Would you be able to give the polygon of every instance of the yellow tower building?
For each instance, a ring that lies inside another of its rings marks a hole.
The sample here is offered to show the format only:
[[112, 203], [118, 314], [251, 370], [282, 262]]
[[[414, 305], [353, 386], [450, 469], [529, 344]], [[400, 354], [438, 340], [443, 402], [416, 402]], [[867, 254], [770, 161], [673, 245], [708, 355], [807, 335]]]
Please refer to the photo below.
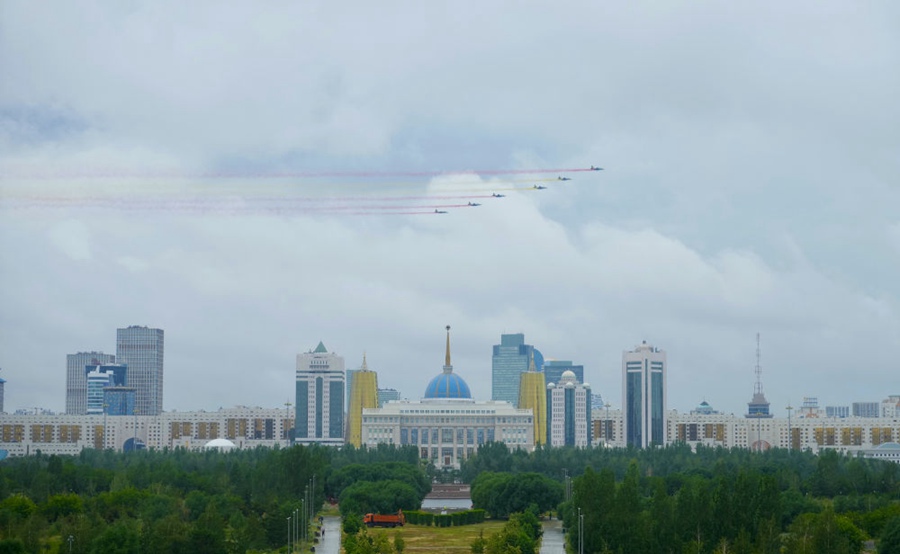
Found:
[[547, 443], [547, 401], [544, 374], [536, 370], [532, 354], [528, 370], [520, 374], [518, 409], [531, 409], [533, 413], [533, 429], [535, 446]]
[[368, 369], [364, 353], [362, 366], [354, 375], [351, 382], [350, 399], [348, 409], [348, 433], [347, 442], [358, 448], [362, 443], [362, 409], [367, 408], [378, 408], [377, 373]]

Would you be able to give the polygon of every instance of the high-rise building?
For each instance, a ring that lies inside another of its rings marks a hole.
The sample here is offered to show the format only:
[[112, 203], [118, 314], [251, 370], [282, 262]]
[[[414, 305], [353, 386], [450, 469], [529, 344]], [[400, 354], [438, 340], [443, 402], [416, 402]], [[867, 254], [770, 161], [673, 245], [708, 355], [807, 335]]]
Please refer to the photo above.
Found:
[[395, 389], [389, 388], [379, 388], [377, 392], [378, 400], [378, 407], [381, 408], [388, 402], [401, 400], [401, 395], [400, 391]]
[[107, 415], [116, 416], [134, 415], [136, 391], [133, 387], [121, 386], [111, 386], [103, 389], [104, 405]]
[[297, 355], [296, 376], [296, 411], [294, 441], [303, 444], [317, 443], [338, 446], [344, 443], [343, 412], [345, 377], [344, 358], [328, 351], [321, 341], [315, 350]]
[[849, 417], [850, 411], [850, 406], [826, 406], [826, 417], [831, 417], [844, 418]]
[[546, 430], [547, 438], [547, 444], [551, 446], [562, 446], [585, 447], [590, 446], [592, 439], [591, 410], [591, 393], [589, 385], [578, 382], [573, 371], [564, 371], [557, 383], [548, 383], [546, 391], [547, 426]]
[[142, 326], [128, 326], [130, 327], [117, 329], [116, 358], [119, 364], [128, 365], [127, 385], [136, 388], [135, 410], [140, 415], [159, 415], [163, 410], [164, 362], [164, 330]]
[[114, 385], [113, 380], [113, 375], [110, 373], [102, 372], [97, 369], [87, 372], [86, 378], [87, 380], [87, 415], [94, 415], [104, 413], [104, 389]]
[[[881, 402], [880, 417], [889, 418], [896, 418], [900, 417], [900, 395], [890, 395], [889, 397]], [[2, 397], [0, 397], [0, 412], [2, 412]], [[2, 383], [0, 383], [0, 393], [2, 393]]]
[[85, 415], [87, 411], [87, 388], [86, 367], [113, 363], [117, 360], [114, 355], [91, 351], [67, 355], [66, 400], [66, 413], [70, 415]]
[[528, 370], [520, 375], [520, 380], [518, 404], [518, 409], [531, 409], [533, 414], [533, 437], [532, 441], [534, 445], [547, 444], [547, 400], [545, 380], [545, 375], [537, 370], [532, 358]]
[[584, 382], [584, 365], [575, 365], [572, 361], [564, 360], [549, 360], [545, 359], [543, 365], [543, 371], [546, 383], [559, 383], [562, 376], [565, 371], [570, 371], [574, 373], [578, 382]]
[[349, 408], [353, 386], [353, 379], [356, 373], [361, 370], [357, 369], [347, 369], [345, 373], [345, 406]]
[[642, 341], [634, 350], [623, 352], [623, 388], [624, 434], [627, 445], [642, 448], [652, 445], [665, 445], [667, 401], [666, 384], [666, 353]]
[[378, 408], [377, 373], [368, 369], [365, 355], [364, 354], [362, 365], [354, 374], [350, 394], [350, 401], [348, 407], [348, 427], [347, 442], [357, 448], [361, 446], [362, 412], [364, 408]]
[[852, 405], [852, 412], [854, 417], [875, 418], [880, 417], [880, 404], [877, 402], [854, 402]]
[[525, 344], [523, 332], [516, 334], [501, 334], [501, 344], [493, 346], [492, 369], [492, 400], [509, 402], [515, 407], [519, 396], [519, 376], [528, 369], [532, 356], [536, 367], [540, 372], [544, 362], [542, 354], [531, 345]]

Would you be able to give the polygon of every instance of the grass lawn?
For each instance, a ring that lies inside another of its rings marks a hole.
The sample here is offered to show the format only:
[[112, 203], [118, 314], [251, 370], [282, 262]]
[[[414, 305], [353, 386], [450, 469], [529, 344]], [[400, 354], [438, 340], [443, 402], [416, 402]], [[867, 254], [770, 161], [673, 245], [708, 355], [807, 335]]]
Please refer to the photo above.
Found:
[[408, 524], [400, 528], [382, 529], [370, 529], [369, 533], [376, 534], [384, 531], [391, 542], [398, 531], [405, 541], [405, 547], [404, 554], [419, 554], [450, 553], [467, 554], [471, 552], [470, 548], [471, 544], [483, 530], [485, 538], [502, 528], [504, 521], [487, 521], [480, 524], [468, 525], [456, 527], [438, 527], [414, 525]]

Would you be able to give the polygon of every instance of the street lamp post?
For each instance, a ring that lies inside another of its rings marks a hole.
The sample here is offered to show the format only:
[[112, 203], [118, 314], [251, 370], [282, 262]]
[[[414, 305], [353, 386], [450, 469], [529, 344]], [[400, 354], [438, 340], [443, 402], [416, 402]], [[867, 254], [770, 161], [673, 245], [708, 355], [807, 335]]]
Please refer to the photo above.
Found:
[[789, 405], [785, 408], [788, 412], [788, 447], [789, 453], [792, 449], [792, 441], [793, 443], [792, 435], [791, 418], [791, 414], [793, 407]]
[[287, 543], [289, 551], [290, 553], [291, 541], [291, 522], [292, 518], [290, 516], [286, 518], [287, 524], [287, 537], [288, 535]]
[[71, 554], [72, 550], [72, 546], [74, 541], [74, 539], [73, 535], [69, 535], [67, 539], [68, 543], [68, 550], [70, 554]]
[[105, 450], [107, 447], [107, 422], [108, 410], [109, 404], [104, 402], [103, 407], [104, 416], [103, 437], [103, 449]]
[[583, 554], [583, 516], [581, 508], [579, 506], [578, 511], [579, 512], [578, 519], [578, 553]]
[[134, 417], [134, 429], [132, 449], [133, 451], [137, 451], [137, 434], [138, 416], [139, 411], [136, 407], [133, 411]]
[[606, 413], [606, 427], [604, 432], [607, 446], [609, 446], [609, 441], [610, 443], [609, 437], [610, 431], [612, 427], [611, 422], [609, 418], [609, 413], [610, 403], [605, 403]]
[[286, 408], [286, 416], [285, 421], [283, 427], [283, 432], [285, 440], [286, 446], [290, 446], [289, 428], [290, 420], [290, 407], [293, 405], [289, 401], [284, 404]]

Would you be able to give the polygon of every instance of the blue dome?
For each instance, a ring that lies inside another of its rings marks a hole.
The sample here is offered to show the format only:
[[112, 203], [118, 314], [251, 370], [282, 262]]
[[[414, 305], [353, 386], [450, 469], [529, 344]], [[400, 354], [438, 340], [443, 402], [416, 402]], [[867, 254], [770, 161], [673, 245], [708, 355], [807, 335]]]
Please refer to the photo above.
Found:
[[448, 371], [446, 371], [433, 379], [428, 385], [425, 392], [425, 398], [448, 398], [471, 399], [470, 389], [465, 381], [457, 375]]

